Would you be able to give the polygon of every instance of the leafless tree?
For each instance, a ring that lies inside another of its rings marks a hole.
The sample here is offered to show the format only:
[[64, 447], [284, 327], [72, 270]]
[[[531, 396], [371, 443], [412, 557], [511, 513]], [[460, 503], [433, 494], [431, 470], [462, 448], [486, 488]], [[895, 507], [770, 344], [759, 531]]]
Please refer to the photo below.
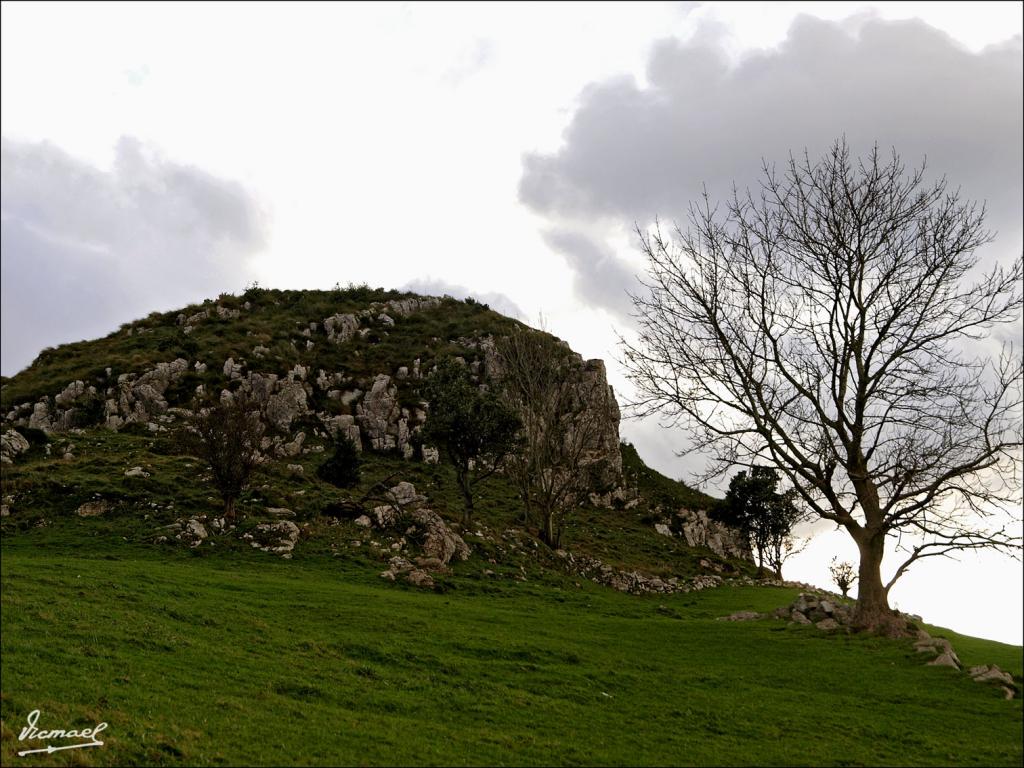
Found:
[[[810, 511], [844, 528], [858, 545], [860, 587], [855, 619], [861, 627], [899, 633], [901, 623], [888, 604], [889, 589], [918, 560], [966, 549], [996, 548], [1018, 556], [1021, 538], [1011, 530], [1020, 506], [1022, 371], [1020, 353], [1011, 346], [989, 353], [992, 327], [1014, 322], [1021, 312], [1022, 259], [978, 277], [978, 248], [993, 239], [983, 226], [985, 207], [965, 201], [942, 180], [926, 183], [923, 166], [908, 173], [896, 152], [883, 158], [876, 147], [867, 157], [852, 161], [845, 141], [838, 141], [820, 161], [791, 158], [782, 175], [766, 164], [759, 195], [734, 193], [721, 214], [708, 198], [690, 208], [689, 227], [666, 239], [657, 228], [639, 235], [649, 263], [645, 292], [633, 297], [640, 338], [624, 345], [624, 362], [637, 389], [637, 413], [656, 412], [691, 431], [694, 450], [712, 456], [709, 478], [734, 465], [772, 464], [786, 476]], [[881, 567], [888, 537], [907, 555], [888, 582], [882, 580]]]
[[224, 501], [224, 514], [228, 523], [235, 520], [237, 499], [248, 485], [253, 474], [261, 462], [260, 444], [264, 431], [264, 426], [258, 406], [243, 392], [237, 392], [228, 400], [223, 400], [212, 404], [196, 403], [188, 425], [182, 434], [185, 449], [205, 461], [212, 471], [213, 483]]
[[604, 416], [598, 409], [589, 406], [595, 399], [588, 396], [586, 379], [580, 375], [580, 362], [566, 346], [550, 336], [527, 330], [519, 330], [496, 341], [495, 347], [500, 374], [498, 378], [502, 398], [519, 416], [521, 423], [519, 448], [507, 459], [506, 471], [519, 488], [528, 519], [536, 517], [542, 540], [553, 548], [559, 547], [566, 517], [578, 505], [592, 485], [593, 475], [598, 469], [595, 456]]

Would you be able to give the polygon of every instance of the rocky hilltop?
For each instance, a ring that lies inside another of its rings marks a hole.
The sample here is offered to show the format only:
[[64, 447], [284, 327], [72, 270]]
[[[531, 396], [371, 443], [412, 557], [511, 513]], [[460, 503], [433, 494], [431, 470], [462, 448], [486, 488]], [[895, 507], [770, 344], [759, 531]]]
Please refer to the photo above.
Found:
[[[309, 318], [298, 304], [284, 354], [262, 342], [265, 336], [246, 329], [244, 341], [229, 343], [222, 353], [195, 354], [201, 347], [225, 336], [224, 325], [244, 326], [248, 315], [258, 316], [266, 310], [259, 302], [224, 297], [201, 309], [192, 308], [175, 314], [171, 329], [182, 347], [195, 352], [123, 371], [107, 365], [99, 375], [84, 372], [54, 392], [33, 391], [29, 397], [4, 403], [6, 427], [37, 429], [47, 433], [99, 426], [115, 431], [137, 423], [154, 432], [164, 431], [184, 415], [194, 396], [219, 392], [222, 399], [243, 391], [259, 402], [276, 434], [266, 440], [276, 456], [294, 456], [302, 451], [311, 425], [316, 437], [346, 435], [360, 451], [397, 452], [405, 459], [438, 460], [437, 450], [418, 439], [430, 407], [419, 396], [419, 385], [441, 355], [453, 353], [469, 367], [479, 382], [501, 378], [492, 335], [483, 324], [474, 334], [444, 339], [438, 336], [416, 338], [401, 326], [442, 323], [459, 302], [435, 297], [407, 296], [369, 303], [362, 309]], [[608, 385], [603, 361], [574, 356], [577, 395], [600, 425], [587, 460], [601, 467], [608, 486], [620, 483], [622, 464], [619, 449], [619, 410], [612, 388]], [[406, 356], [375, 367], [363, 349], [377, 346], [394, 334], [403, 336]], [[142, 325], [130, 325], [119, 332], [125, 341], [167, 330], [168, 315], [161, 315]], [[280, 307], [280, 301], [272, 299], [269, 306]]]
[[[461, 360], [481, 387], [502, 378], [494, 340], [517, 330], [541, 334], [476, 302], [363, 288], [329, 291], [278, 291], [253, 288], [239, 296], [227, 295], [177, 311], [152, 314], [101, 339], [44, 350], [28, 368], [2, 383], [4, 514], [28, 526], [30, 518], [49, 521], [41, 510], [87, 518], [145, 509], [169, 520], [149, 538], [201, 547], [226, 534], [257, 549], [287, 557], [336, 504], [330, 487], [313, 477], [334, 437], [347, 436], [361, 453], [369, 475], [383, 485], [353, 522], [376, 547], [386, 538], [390, 578], [401, 575], [426, 585], [423, 568], [433, 573], [470, 554], [465, 532], [444, 522], [446, 484], [438, 450], [421, 438], [431, 410], [420, 389], [436, 363], [447, 357]], [[698, 582], [681, 578], [667, 561], [656, 567], [664, 578], [631, 566], [635, 545], [608, 544], [607, 522], [595, 528], [593, 549], [562, 554], [555, 564], [625, 591], [674, 591], [719, 582], [731, 559], [750, 557], [742, 537], [709, 517], [712, 500], [650, 470], [619, 438], [619, 408], [602, 362], [571, 354], [571, 377], [577, 398], [599, 424], [587, 452], [590, 509], [610, 511], [612, 528], [638, 525], [657, 550], [704, 551], [718, 560], [695, 559]], [[182, 488], [175, 472], [196, 473], [186, 456], [167, 461], [158, 456], [175, 453], [169, 439], [190, 415], [196, 396], [231, 399], [242, 392], [259, 404], [268, 426], [261, 445], [266, 464], [263, 483], [245, 500], [252, 525], [230, 534], [208, 487]], [[522, 529], [511, 528], [502, 533], [473, 532], [476, 537], [519, 552], [536, 550], [521, 543]], [[518, 506], [513, 488], [497, 482], [495, 508], [511, 522]], [[110, 480], [111, 465], [125, 464], [120, 482]], [[186, 503], [210, 510], [177, 515]], [[615, 566], [595, 556], [612, 557]]]

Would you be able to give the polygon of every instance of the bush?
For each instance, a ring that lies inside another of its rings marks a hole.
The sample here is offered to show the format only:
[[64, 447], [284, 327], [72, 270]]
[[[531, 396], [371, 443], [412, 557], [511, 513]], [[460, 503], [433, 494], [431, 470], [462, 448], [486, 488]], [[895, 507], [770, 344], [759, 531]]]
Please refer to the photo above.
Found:
[[340, 488], [349, 488], [354, 486], [360, 481], [360, 455], [354, 443], [346, 437], [340, 437], [335, 441], [333, 454], [317, 468], [316, 474], [323, 481]]

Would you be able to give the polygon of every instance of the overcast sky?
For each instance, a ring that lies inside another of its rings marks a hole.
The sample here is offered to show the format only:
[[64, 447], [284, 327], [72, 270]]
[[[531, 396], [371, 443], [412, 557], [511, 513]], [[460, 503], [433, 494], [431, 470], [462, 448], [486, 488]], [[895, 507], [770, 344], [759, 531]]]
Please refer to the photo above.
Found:
[[[2, 372], [15, 374], [45, 346], [103, 335], [129, 319], [242, 288], [253, 280], [274, 288], [323, 288], [353, 282], [480, 298], [498, 310], [546, 326], [587, 357], [605, 357], [613, 385], [629, 396], [616, 356], [616, 333], [630, 333], [628, 290], [644, 267], [631, 228], [658, 218], [677, 220], [704, 184], [715, 198], [755, 183], [762, 159], [783, 163], [790, 151], [817, 154], [844, 134], [855, 151], [894, 146], [911, 166], [923, 161], [969, 197], [986, 201], [997, 239], [985, 260], [1012, 257], [1022, 249], [1022, 15], [1020, 3], [330, 4], [6, 4], [2, 5], [2, 212]], [[1021, 572], [1019, 564], [970, 556], [961, 568], [922, 563], [893, 590], [899, 606], [964, 631], [1021, 642]], [[674, 457], [685, 437], [651, 422], [622, 425], [649, 463], [683, 480], [697, 465]], [[845, 534], [824, 533], [788, 573], [823, 584], [832, 552], [855, 559]]]

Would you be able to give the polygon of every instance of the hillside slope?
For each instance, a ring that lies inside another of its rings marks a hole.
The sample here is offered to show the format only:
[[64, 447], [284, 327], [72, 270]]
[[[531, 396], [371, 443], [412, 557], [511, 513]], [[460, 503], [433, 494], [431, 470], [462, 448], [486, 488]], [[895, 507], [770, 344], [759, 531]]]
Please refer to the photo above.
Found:
[[[39, 708], [53, 728], [109, 721], [104, 747], [47, 756], [48, 764], [963, 764], [1020, 765], [1020, 705], [952, 670], [926, 667], [910, 643], [826, 632], [781, 621], [717, 622], [739, 610], [769, 611], [792, 601], [798, 589], [760, 584], [735, 535], [706, 516], [715, 500], [647, 468], [632, 445], [604, 442], [600, 450], [622, 469], [617, 485], [598, 488], [567, 518], [563, 551], [541, 545], [512, 484], [499, 473], [480, 488], [471, 525], [463, 525], [453, 469], [415, 438], [426, 417], [418, 387], [436, 359], [458, 355], [483, 380], [488, 374], [488, 341], [521, 325], [474, 303], [357, 288], [336, 292], [250, 291], [127, 325], [108, 337], [47, 350], [26, 370], [3, 382], [2, 555], [2, 667], [0, 763], [14, 763], [26, 714]], [[195, 391], [262, 391], [270, 424], [264, 466], [240, 501], [238, 525], [227, 524], [206, 467], [174, 437]], [[316, 472], [330, 452], [332, 431], [355, 436], [363, 448], [360, 482], [344, 491], [320, 480]], [[1021, 679], [1021, 649], [929, 629], [954, 641], [965, 664], [997, 664]], [[579, 360], [577, 372], [615, 438], [619, 413], [597, 362]]]

